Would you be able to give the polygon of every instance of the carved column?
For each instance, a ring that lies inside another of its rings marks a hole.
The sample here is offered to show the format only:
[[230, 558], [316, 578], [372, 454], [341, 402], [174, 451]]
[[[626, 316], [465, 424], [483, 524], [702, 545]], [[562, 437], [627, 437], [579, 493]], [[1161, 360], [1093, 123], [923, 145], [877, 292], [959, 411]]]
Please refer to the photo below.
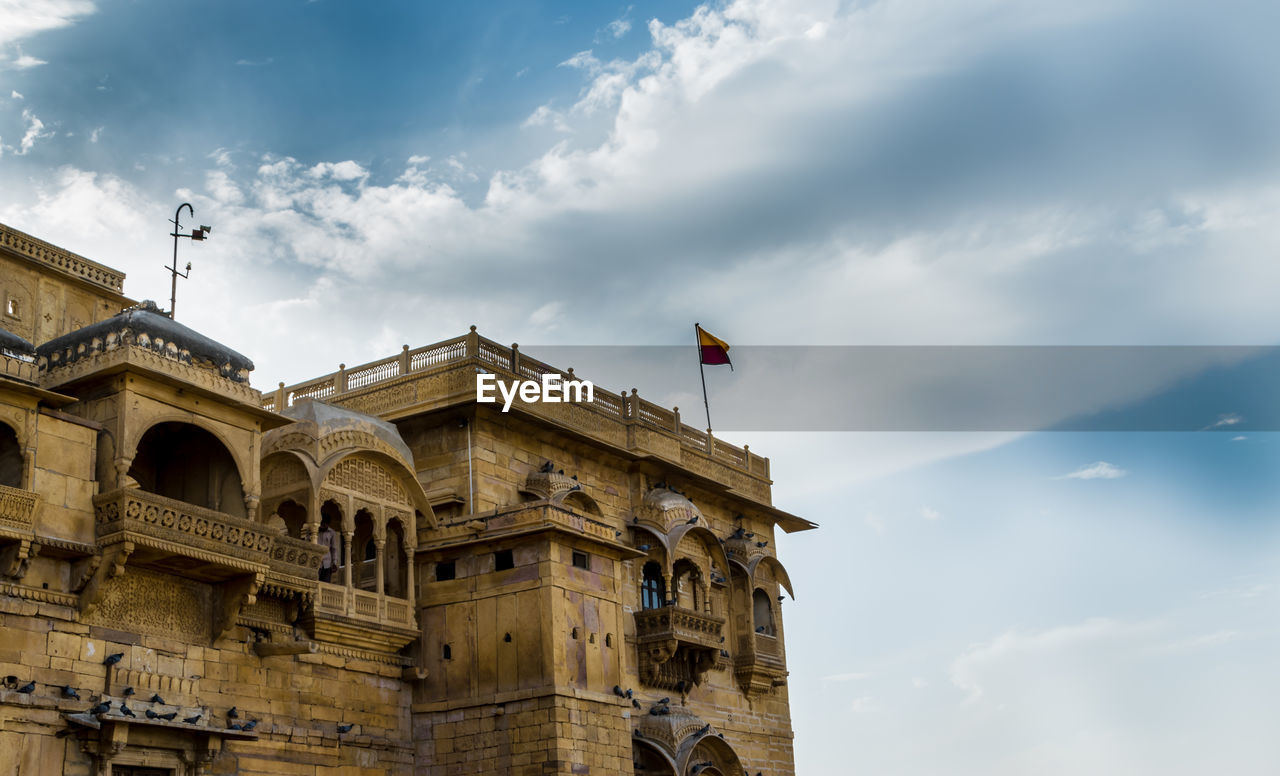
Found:
[[115, 464], [116, 474], [116, 488], [125, 488], [128, 480], [128, 472], [132, 464], [132, 458], [122, 458], [116, 458]]
[[386, 539], [375, 539], [376, 555], [376, 591], [380, 599], [384, 597], [385, 593], [385, 577], [384, 562]]
[[404, 547], [406, 568], [405, 571], [406, 587], [405, 596], [409, 600], [411, 613], [415, 611], [416, 603], [415, 560], [414, 556], [416, 548], [406, 543]]
[[352, 545], [354, 537], [354, 531], [343, 531], [344, 542], [343, 545], [344, 567], [344, 583], [349, 592], [353, 587], [352, 560]]

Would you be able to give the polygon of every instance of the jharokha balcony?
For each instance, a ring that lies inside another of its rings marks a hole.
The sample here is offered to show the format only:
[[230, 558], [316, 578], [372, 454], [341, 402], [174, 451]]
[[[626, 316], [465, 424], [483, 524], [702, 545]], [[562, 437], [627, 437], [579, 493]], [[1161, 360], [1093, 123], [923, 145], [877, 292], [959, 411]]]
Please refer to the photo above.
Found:
[[29, 534], [32, 530], [38, 498], [37, 493], [18, 488], [0, 485], [0, 533], [7, 529]]
[[304, 614], [301, 623], [316, 640], [342, 644], [351, 647], [382, 652], [395, 652], [418, 637], [412, 603], [405, 599], [337, 584], [318, 582], [319, 588], [312, 607]]
[[725, 619], [719, 617], [671, 605], [664, 607], [640, 610], [635, 613], [637, 646], [640, 660], [640, 674], [643, 681], [651, 686], [687, 694], [716, 663], [722, 646]]

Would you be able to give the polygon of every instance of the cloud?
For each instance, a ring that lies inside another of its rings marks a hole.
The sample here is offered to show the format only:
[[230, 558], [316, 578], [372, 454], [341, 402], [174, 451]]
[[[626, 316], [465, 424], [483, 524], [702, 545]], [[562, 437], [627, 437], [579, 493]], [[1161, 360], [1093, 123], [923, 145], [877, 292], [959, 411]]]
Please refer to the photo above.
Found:
[[942, 517], [941, 513], [934, 509], [928, 506], [922, 506], [920, 510], [921, 517], [929, 521], [936, 521]]
[[1228, 428], [1243, 422], [1244, 418], [1238, 414], [1234, 413], [1221, 415], [1218, 420], [1203, 429], [1208, 430], [1224, 428]]
[[1248, 439], [1248, 437], [1243, 435], [1238, 435], [1233, 437], [1232, 437], [1231, 441], [1244, 441]]
[[632, 28], [632, 24], [628, 17], [633, 7], [629, 5], [620, 17], [608, 23], [603, 30], [599, 31], [596, 36], [596, 41], [602, 41], [612, 39], [620, 39], [626, 35]]
[[0, 5], [0, 47], [32, 36], [40, 32], [68, 26], [96, 11], [95, 4], [89, 0], [5, 0]]
[[89, 140], [92, 143], [97, 143], [99, 140], [104, 129], [104, 127], [100, 126], [91, 130]]
[[20, 100], [24, 99], [24, 95], [15, 90], [11, 91], [11, 98], [13, 99]]
[[367, 170], [354, 161], [349, 160], [336, 163], [318, 163], [308, 170], [308, 175], [314, 179], [329, 178], [338, 181], [354, 181], [366, 179], [369, 174]]
[[1058, 479], [1079, 479], [1083, 480], [1102, 479], [1116, 479], [1128, 475], [1127, 471], [1103, 460], [1082, 467], [1072, 472], [1058, 477]]
[[27, 69], [46, 64], [48, 62], [26, 54], [22, 54], [13, 60], [13, 66], [18, 69]]
[[563, 114], [553, 109], [548, 105], [541, 105], [523, 122], [522, 127], [526, 128], [533, 127], [550, 126], [558, 132], [572, 132]]

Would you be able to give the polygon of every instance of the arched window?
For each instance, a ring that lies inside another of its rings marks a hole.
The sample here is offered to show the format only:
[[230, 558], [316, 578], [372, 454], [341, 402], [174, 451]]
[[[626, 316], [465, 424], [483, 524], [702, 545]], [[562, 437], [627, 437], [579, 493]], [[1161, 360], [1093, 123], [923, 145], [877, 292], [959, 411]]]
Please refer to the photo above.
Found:
[[23, 459], [21, 450], [15, 431], [5, 423], [0, 423], [0, 485], [18, 488], [22, 486], [23, 464]]
[[162, 422], [148, 429], [139, 443], [129, 474], [146, 491], [239, 517], [246, 517], [243, 487], [238, 469], [231, 455], [221, 441], [211, 433], [197, 426], [180, 422]]
[[753, 611], [756, 632], [771, 636], [776, 636], [776, 627], [769, 595], [762, 589], [756, 588], [753, 594]]
[[643, 576], [641, 589], [643, 609], [653, 609], [662, 608], [665, 604], [665, 586], [660, 567], [658, 563], [651, 561], [644, 565], [642, 572]]

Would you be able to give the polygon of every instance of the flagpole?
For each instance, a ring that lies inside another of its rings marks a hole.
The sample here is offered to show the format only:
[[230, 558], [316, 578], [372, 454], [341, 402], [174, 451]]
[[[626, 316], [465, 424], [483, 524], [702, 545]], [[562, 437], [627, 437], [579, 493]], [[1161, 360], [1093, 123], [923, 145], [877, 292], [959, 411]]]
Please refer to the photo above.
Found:
[[711, 423], [709, 413], [709, 404], [705, 380], [705, 369], [703, 361], [701, 341], [699, 335], [700, 327], [700, 323], [695, 323], [695, 341], [698, 358], [704, 398], [704, 406], [706, 410], [707, 424], [708, 434], [711, 430]]

